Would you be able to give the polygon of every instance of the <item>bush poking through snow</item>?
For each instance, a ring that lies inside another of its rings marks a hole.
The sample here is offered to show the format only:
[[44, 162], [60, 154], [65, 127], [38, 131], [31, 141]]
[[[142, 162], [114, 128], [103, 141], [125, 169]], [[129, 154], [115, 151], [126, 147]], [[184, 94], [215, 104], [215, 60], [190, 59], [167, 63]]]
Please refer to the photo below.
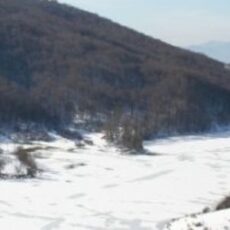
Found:
[[75, 142], [75, 146], [78, 148], [84, 148], [85, 147], [85, 143], [82, 141], [78, 141], [80, 140], [76, 141]]
[[5, 163], [4, 158], [3, 160], [1, 156], [0, 158], [0, 175], [2, 175], [5, 165]]
[[81, 141], [83, 138], [81, 134], [77, 131], [75, 130], [63, 129], [58, 131], [60, 132], [59, 133], [62, 137], [73, 140], [77, 140]]
[[205, 207], [202, 212], [203, 213], [205, 214], [211, 212], [211, 209], [209, 207]]
[[86, 139], [85, 141], [84, 139], [84, 143], [88, 145], [93, 146], [94, 144], [92, 140], [90, 140]]
[[230, 196], [227, 197], [223, 200], [217, 205], [216, 210], [222, 210], [230, 208]]
[[[35, 161], [30, 152], [34, 150], [28, 149], [19, 148], [15, 150], [14, 155], [16, 156], [20, 163], [22, 167], [26, 169], [26, 174], [25, 176], [32, 178], [36, 177], [37, 174], [39, 170]], [[22, 169], [18, 170], [21, 171], [21, 170]]]

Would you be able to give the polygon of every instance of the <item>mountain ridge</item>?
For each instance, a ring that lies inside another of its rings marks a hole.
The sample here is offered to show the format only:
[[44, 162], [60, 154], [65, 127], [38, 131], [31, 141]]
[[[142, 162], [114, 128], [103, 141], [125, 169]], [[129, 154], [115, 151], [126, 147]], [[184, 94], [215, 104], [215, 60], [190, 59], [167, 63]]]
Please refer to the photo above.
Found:
[[[171, 133], [177, 132], [181, 133], [206, 130], [215, 123], [223, 125], [229, 123], [230, 107], [230, 72], [225, 69], [223, 63], [210, 59], [205, 56], [172, 46], [134, 31], [93, 14], [54, 1], [38, 0], [0, 0], [0, 82], [1, 80], [0, 95], [5, 100], [0, 100], [0, 121], [5, 122], [13, 122], [19, 120], [26, 120], [63, 126], [71, 122], [76, 114], [81, 114], [82, 116], [103, 117], [103, 125], [110, 139], [117, 139], [118, 136], [126, 142], [135, 142], [162, 132]], [[117, 127], [123, 127], [127, 132], [121, 133]], [[135, 137], [130, 138], [130, 133], [134, 133]]]

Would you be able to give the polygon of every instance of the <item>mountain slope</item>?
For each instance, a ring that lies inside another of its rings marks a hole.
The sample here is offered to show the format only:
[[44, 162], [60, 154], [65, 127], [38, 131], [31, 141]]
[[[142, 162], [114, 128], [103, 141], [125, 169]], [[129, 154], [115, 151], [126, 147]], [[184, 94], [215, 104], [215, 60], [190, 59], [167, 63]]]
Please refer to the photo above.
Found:
[[[201, 55], [177, 48], [126, 28], [90, 13], [51, 1], [41, 0], [0, 0], [0, 94], [1, 121], [29, 120], [58, 125], [70, 122], [76, 113], [89, 116], [103, 115], [103, 121], [108, 122], [107, 128], [113, 139], [117, 131], [116, 127], [122, 126], [126, 127], [128, 133], [138, 133], [138, 137], [132, 137], [132, 141], [162, 132], [181, 132], [200, 131], [208, 128], [214, 123], [225, 124], [229, 122], [230, 106], [230, 73], [225, 69], [223, 64]], [[133, 128], [137, 132], [131, 132]], [[125, 140], [130, 141], [130, 137]]]
[[205, 54], [210, 57], [215, 59], [226, 63], [230, 63], [230, 42], [224, 42], [212, 41], [214, 42], [203, 43], [205, 44], [196, 45], [188, 47], [190, 50], [201, 53]]

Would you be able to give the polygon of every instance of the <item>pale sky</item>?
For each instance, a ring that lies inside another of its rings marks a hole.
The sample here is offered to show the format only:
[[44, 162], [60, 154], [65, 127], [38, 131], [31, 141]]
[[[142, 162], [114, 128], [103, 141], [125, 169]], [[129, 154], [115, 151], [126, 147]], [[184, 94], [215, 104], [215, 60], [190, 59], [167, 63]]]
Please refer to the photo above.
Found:
[[187, 46], [212, 41], [230, 41], [230, 0], [60, 0], [58, 1], [70, 4], [82, 9], [99, 14], [99, 15], [113, 20], [114, 21], [127, 26], [144, 33], [172, 44], [180, 46]]

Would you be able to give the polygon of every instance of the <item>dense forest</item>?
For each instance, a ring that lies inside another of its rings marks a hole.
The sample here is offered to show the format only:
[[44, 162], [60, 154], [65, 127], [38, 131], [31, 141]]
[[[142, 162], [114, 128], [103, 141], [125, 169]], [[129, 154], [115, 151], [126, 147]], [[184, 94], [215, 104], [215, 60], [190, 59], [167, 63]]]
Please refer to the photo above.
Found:
[[145, 35], [141, 34], [93, 14], [53, 1], [41, 0], [0, 0], [0, 122], [9, 123], [21, 121], [31, 121], [60, 127], [70, 123], [76, 114], [83, 116], [100, 118], [108, 138], [115, 141], [121, 141], [128, 147], [141, 148], [141, 140], [161, 133], [190, 132], [207, 130], [214, 124], [228, 124], [230, 120], [230, 72], [224, 68], [224, 64], [210, 59], [205, 56], [175, 47]]

